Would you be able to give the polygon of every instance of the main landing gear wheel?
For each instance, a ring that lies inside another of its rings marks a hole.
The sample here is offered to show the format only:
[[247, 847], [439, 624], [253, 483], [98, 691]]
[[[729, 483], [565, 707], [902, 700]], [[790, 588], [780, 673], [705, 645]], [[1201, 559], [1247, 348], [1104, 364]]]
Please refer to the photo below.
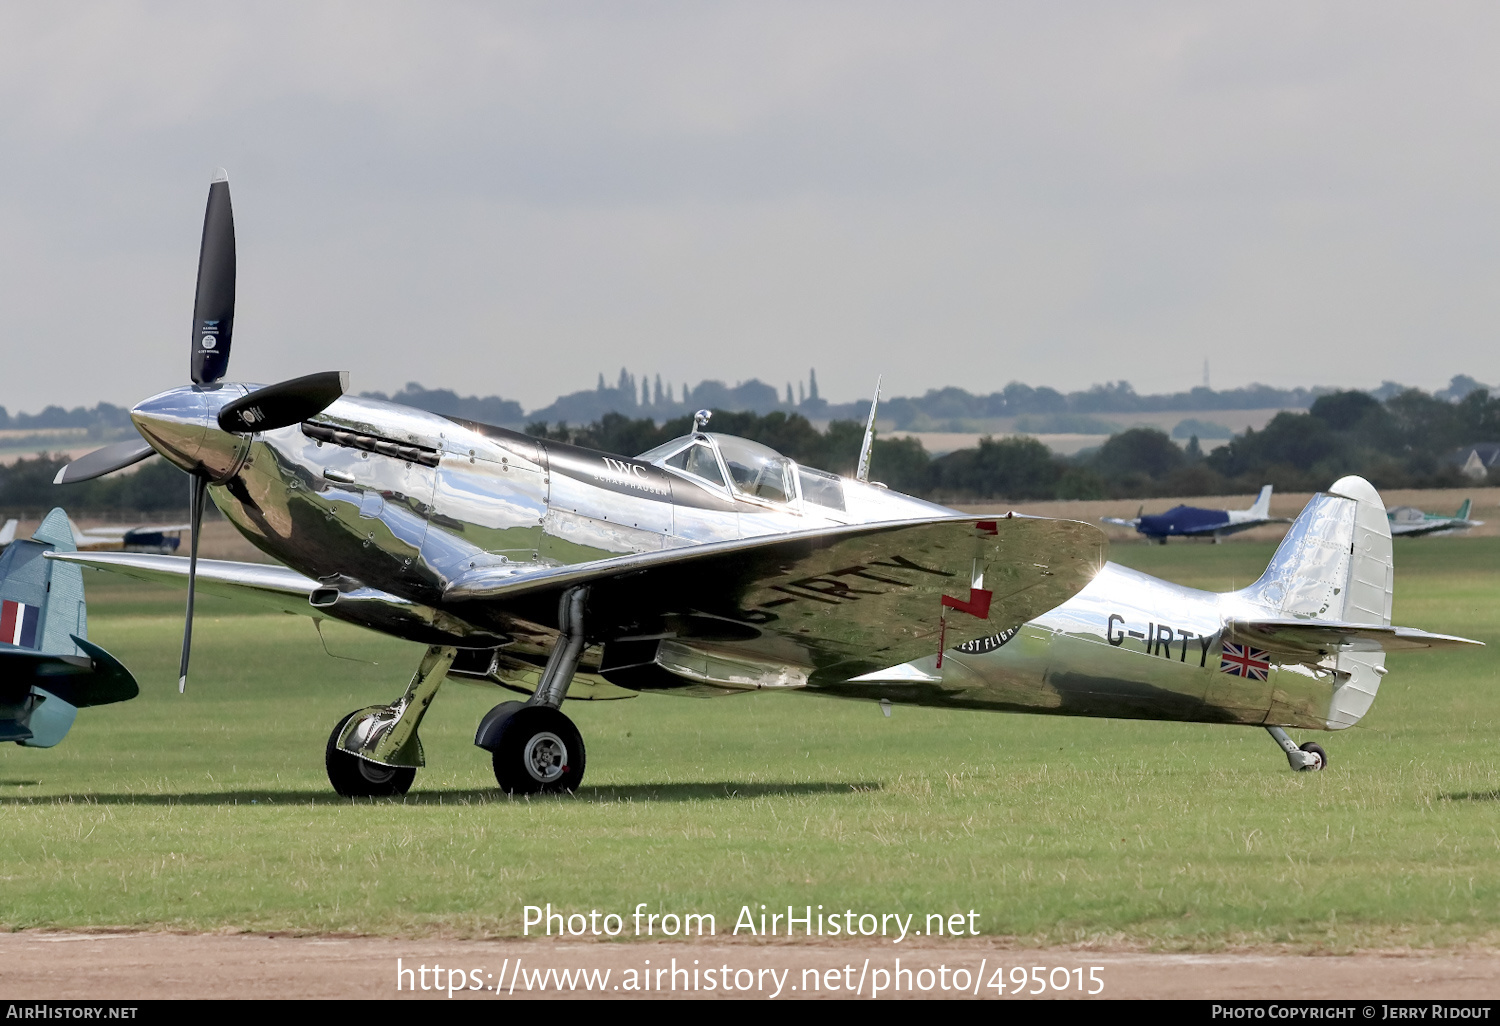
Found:
[[582, 737], [569, 718], [556, 709], [544, 706], [522, 705], [504, 720], [491, 750], [495, 776], [500, 789], [511, 794], [566, 793], [574, 791], [580, 786], [585, 767], [585, 751]]
[[341, 797], [383, 797], [404, 795], [414, 782], [416, 768], [386, 766], [371, 762], [337, 747], [338, 738], [355, 713], [351, 713], [340, 720], [330, 736], [325, 751], [325, 763], [329, 781]]
[[1318, 744], [1314, 742], [1306, 742], [1299, 746], [1300, 750], [1315, 757], [1315, 761], [1299, 768], [1298, 772], [1320, 771], [1326, 768], [1328, 760], [1326, 751]]

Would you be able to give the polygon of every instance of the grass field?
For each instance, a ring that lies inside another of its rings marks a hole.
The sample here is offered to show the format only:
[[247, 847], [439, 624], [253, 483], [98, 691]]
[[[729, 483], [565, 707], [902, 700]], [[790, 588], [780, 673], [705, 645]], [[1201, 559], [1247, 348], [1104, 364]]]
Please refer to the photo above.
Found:
[[[876, 705], [780, 693], [702, 702], [661, 697], [568, 706], [588, 742], [589, 773], [580, 795], [518, 802], [499, 795], [472, 729], [498, 693], [448, 684], [421, 728], [429, 763], [406, 800], [340, 801], [328, 789], [321, 760], [328, 731], [347, 710], [397, 696], [420, 655], [416, 647], [335, 625], [327, 628], [329, 659], [306, 618], [239, 615], [229, 602], [202, 598], [189, 695], [175, 694], [182, 596], [89, 575], [91, 635], [135, 669], [144, 691], [135, 702], [84, 712], [58, 749], [0, 751], [0, 923], [7, 927], [238, 929], [486, 936], [519, 934], [523, 903], [626, 913], [641, 901], [660, 911], [713, 911], [724, 934], [743, 904], [911, 912], [978, 910], [981, 931], [1049, 945], [1092, 941], [1188, 950], [1271, 943], [1323, 950], [1500, 944], [1500, 652], [1397, 655], [1375, 708], [1358, 729], [1318, 737], [1331, 751], [1326, 773], [1297, 775], [1261, 729], [898, 709], [887, 720]], [[1397, 622], [1499, 643], [1500, 539], [1441, 538], [1397, 544]], [[1270, 557], [1271, 544], [1116, 546], [1114, 558], [1170, 579], [1215, 589], [1248, 583]]]

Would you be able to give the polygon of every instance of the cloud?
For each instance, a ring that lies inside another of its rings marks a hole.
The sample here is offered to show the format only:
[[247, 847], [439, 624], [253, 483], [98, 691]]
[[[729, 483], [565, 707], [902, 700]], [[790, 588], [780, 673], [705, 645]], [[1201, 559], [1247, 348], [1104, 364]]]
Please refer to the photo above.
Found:
[[1192, 386], [1210, 357], [1217, 383], [1443, 383], [1453, 372], [1500, 379], [1495, 347], [1500, 76], [1493, 62], [1500, 12], [1481, 4], [1013, 4], [120, 4], [0, 7], [0, 331], [8, 354], [0, 401], [13, 409], [132, 400], [183, 381], [198, 230], [211, 168], [231, 169], [242, 270], [234, 375], [255, 381], [348, 366], [360, 388], [396, 388], [407, 380], [517, 398], [532, 408], [622, 366], [672, 379], [786, 380], [816, 364], [825, 395], [860, 396], [881, 371], [898, 393], [957, 383], [982, 392], [1015, 379], [1070, 388], [1122, 377], [1149, 391]]

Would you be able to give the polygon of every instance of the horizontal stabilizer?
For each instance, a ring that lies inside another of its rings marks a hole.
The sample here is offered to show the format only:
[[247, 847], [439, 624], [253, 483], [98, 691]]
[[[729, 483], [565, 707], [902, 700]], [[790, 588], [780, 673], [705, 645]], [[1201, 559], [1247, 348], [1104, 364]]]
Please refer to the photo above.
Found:
[[1252, 620], [1234, 620], [1227, 625], [1228, 635], [1236, 641], [1272, 651], [1299, 661], [1318, 658], [1344, 651], [1365, 652], [1386, 652], [1473, 646], [1482, 647], [1483, 643], [1459, 637], [1431, 633], [1414, 628], [1291, 618], [1268, 618]]
[[82, 651], [83, 655], [55, 655], [28, 649], [0, 647], [0, 680], [4, 681], [0, 693], [0, 701], [15, 702], [35, 685], [78, 708], [109, 704], [129, 700], [139, 693], [138, 685], [127, 668], [102, 648], [75, 636], [71, 639]]

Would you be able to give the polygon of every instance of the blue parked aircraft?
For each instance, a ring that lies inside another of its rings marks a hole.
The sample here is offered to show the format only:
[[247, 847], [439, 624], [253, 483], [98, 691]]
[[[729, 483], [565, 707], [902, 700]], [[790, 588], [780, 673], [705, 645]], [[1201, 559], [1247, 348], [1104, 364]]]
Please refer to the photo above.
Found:
[[1169, 537], [1211, 537], [1216, 544], [1221, 537], [1269, 523], [1291, 523], [1290, 519], [1269, 516], [1269, 505], [1272, 493], [1272, 485], [1265, 485], [1252, 507], [1245, 510], [1217, 510], [1179, 505], [1161, 514], [1143, 515], [1143, 508], [1133, 519], [1106, 517], [1100, 519], [1105, 523], [1133, 528], [1139, 533], [1160, 544], [1165, 544]]

